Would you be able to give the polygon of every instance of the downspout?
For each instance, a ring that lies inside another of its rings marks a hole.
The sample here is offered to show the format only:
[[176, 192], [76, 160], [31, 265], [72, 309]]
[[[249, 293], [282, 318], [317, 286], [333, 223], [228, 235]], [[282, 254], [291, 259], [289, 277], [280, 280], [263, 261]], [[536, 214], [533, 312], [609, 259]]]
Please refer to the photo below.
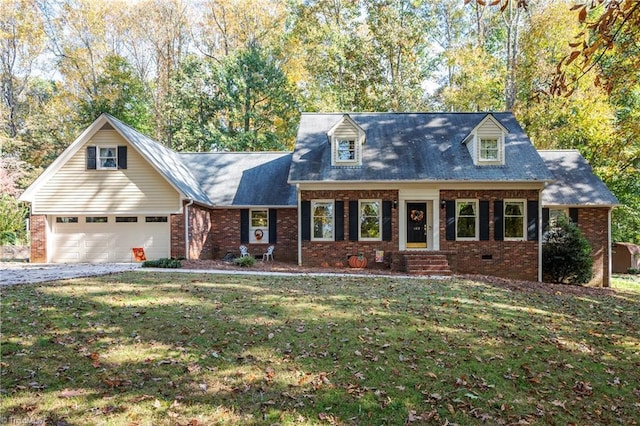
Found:
[[299, 184], [296, 184], [297, 198], [297, 208], [298, 224], [297, 228], [298, 230], [297, 234], [298, 238], [298, 265], [301, 266], [302, 264], [302, 242], [301, 235], [302, 229], [301, 206], [301, 200], [300, 189]]
[[543, 273], [542, 248], [543, 240], [542, 238], [544, 229], [543, 231], [542, 227], [543, 219], [542, 193], [543, 189], [539, 190], [538, 215], [538, 275], [538, 282], [543, 282]]
[[190, 259], [189, 252], [189, 208], [194, 202], [194, 200], [190, 200], [184, 207], [185, 232], [185, 259], [188, 260]]

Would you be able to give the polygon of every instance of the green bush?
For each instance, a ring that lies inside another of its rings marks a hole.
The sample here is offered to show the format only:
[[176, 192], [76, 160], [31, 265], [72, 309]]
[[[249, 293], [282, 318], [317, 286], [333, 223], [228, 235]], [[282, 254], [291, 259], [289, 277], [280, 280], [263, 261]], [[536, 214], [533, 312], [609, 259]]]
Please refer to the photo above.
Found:
[[640, 273], [640, 269], [634, 268], [628, 268], [627, 271], [628, 274], [633, 275], [639, 275]]
[[182, 262], [178, 259], [164, 258], [154, 260], [148, 260], [143, 262], [142, 267], [170, 268], [182, 268]]
[[568, 284], [583, 284], [589, 282], [593, 276], [592, 265], [593, 267], [592, 248], [577, 226], [564, 216], [560, 216], [555, 224], [546, 231], [543, 237], [542, 253], [544, 281], [549, 282]]
[[238, 265], [242, 267], [250, 267], [254, 265], [256, 261], [256, 259], [252, 256], [243, 256], [234, 259], [233, 262]]

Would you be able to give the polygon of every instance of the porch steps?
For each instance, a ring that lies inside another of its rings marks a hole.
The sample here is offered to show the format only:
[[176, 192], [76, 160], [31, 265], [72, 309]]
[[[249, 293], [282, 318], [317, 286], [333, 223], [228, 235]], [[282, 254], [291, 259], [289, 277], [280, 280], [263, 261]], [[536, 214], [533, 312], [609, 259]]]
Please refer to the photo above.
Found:
[[452, 274], [446, 255], [440, 254], [405, 254], [404, 257], [405, 268], [407, 273], [413, 275], [426, 275], [449, 276]]

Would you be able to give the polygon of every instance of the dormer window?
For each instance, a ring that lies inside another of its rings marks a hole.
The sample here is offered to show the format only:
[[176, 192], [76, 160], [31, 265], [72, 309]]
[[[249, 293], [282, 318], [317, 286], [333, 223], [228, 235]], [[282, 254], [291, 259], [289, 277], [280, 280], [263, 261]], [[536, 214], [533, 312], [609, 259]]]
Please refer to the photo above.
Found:
[[337, 160], [341, 162], [345, 161], [352, 162], [356, 160], [356, 147], [355, 149], [356, 144], [354, 139], [340, 139], [336, 141], [337, 145]]
[[508, 131], [493, 115], [488, 114], [468, 135], [462, 142], [466, 145], [475, 165], [477, 166], [500, 165], [504, 165], [505, 153], [505, 141]]
[[479, 154], [479, 160], [482, 162], [489, 161], [493, 162], [500, 161], [500, 143], [499, 138], [484, 138], [480, 139]]
[[115, 146], [110, 147], [99, 147], [98, 152], [99, 152], [98, 165], [98, 169], [117, 169], [117, 150]]
[[358, 166], [362, 164], [362, 155], [363, 145], [365, 141], [365, 135], [364, 131], [349, 115], [345, 114], [327, 133], [329, 143], [331, 147], [331, 158], [332, 166]]

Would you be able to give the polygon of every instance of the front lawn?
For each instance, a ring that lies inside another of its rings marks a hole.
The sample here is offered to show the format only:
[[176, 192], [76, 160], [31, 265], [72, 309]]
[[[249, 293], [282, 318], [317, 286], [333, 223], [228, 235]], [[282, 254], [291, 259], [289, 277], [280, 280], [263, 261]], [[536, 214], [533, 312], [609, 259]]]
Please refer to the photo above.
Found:
[[442, 424], [637, 424], [640, 407], [640, 289], [602, 290], [551, 287], [551, 291], [522, 291], [511, 285], [456, 279], [447, 280], [341, 277], [273, 277], [137, 272], [38, 285], [24, 285], [2, 288], [2, 357], [0, 421], [10, 424], [84, 425], [341, 424], [367, 425]]

